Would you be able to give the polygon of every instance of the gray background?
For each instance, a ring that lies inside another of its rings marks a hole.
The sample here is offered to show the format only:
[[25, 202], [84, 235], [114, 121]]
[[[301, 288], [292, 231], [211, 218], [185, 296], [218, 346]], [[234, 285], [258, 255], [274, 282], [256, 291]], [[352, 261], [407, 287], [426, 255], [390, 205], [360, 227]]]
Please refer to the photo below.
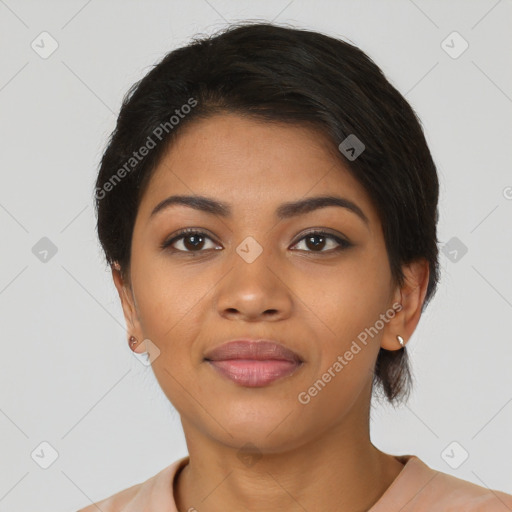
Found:
[[[0, 0], [0, 144], [0, 237], [0, 315], [2, 339], [0, 366], [0, 511], [71, 511], [146, 479], [187, 452], [178, 415], [167, 402], [148, 367], [143, 366], [128, 350], [122, 311], [96, 239], [92, 204], [94, 176], [107, 138], [113, 128], [123, 93], [168, 51], [183, 44], [197, 33], [211, 33], [233, 20], [262, 19], [314, 29], [351, 41], [370, 55], [420, 115], [439, 172], [441, 183], [439, 238], [443, 243], [441, 287], [408, 345], [415, 374], [415, 390], [407, 406], [398, 409], [376, 404], [372, 413], [372, 441], [382, 450], [396, 454], [416, 454], [432, 467], [488, 487], [512, 493], [512, 344], [510, 324], [512, 309], [512, 185], [510, 143], [512, 139], [511, 1], [456, 1], [249, 1], [195, 0], [178, 2], [89, 0], [52, 2]], [[60, 455], [47, 470], [39, 467], [51, 454], [42, 442], [47, 441]], [[58, 44], [57, 50], [45, 59], [30, 46], [34, 40], [40, 53], [52, 48], [45, 30]], [[58, 248], [44, 259], [45, 236]], [[455, 59], [465, 43], [451, 33], [456, 30], [470, 47]], [[470, 457], [456, 468], [466, 450]]]

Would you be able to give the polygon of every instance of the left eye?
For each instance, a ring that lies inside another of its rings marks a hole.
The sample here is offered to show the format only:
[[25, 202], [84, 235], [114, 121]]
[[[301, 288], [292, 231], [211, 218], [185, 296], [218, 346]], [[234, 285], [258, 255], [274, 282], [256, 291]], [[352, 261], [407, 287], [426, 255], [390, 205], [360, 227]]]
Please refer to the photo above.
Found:
[[[299, 241], [295, 246], [299, 245], [300, 243], [304, 243], [306, 247], [313, 249], [306, 252], [325, 252], [342, 250], [348, 248], [351, 244], [347, 241], [337, 236], [324, 232], [316, 231], [309, 233], [299, 240]], [[327, 250], [324, 250], [327, 245], [329, 240], [331, 243], [331, 247], [327, 247]], [[334, 248], [332, 246], [334, 242]]]

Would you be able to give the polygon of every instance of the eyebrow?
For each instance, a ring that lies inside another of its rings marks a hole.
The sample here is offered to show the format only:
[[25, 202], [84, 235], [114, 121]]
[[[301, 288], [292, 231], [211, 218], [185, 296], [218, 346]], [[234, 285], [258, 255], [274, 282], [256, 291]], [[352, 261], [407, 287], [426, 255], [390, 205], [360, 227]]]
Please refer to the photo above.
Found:
[[[325, 196], [310, 197], [296, 201], [283, 203], [276, 210], [276, 217], [281, 220], [308, 213], [323, 208], [333, 206], [344, 208], [355, 214], [369, 226], [369, 220], [360, 207], [353, 202], [345, 198], [329, 195]], [[232, 215], [231, 207], [227, 204], [209, 197], [194, 195], [174, 195], [165, 199], [158, 203], [150, 214], [150, 218], [154, 217], [158, 213], [174, 205], [182, 205], [196, 210], [230, 219]]]

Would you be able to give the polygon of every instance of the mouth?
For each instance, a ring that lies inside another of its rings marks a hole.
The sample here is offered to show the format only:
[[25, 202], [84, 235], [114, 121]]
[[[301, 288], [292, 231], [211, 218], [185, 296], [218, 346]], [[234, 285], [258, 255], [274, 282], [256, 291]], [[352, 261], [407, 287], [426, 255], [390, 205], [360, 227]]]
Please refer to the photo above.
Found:
[[263, 387], [279, 379], [292, 375], [305, 363], [298, 354], [276, 342], [268, 340], [236, 340], [224, 344], [208, 352], [204, 359], [211, 366], [224, 377], [244, 387]]

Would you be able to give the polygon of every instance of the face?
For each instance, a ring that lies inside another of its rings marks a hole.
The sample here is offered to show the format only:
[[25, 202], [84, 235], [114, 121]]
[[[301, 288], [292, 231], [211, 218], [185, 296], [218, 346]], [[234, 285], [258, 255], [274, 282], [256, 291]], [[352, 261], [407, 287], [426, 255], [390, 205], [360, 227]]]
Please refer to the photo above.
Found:
[[[232, 115], [221, 115], [189, 125], [161, 161], [142, 199], [133, 231], [129, 289], [123, 300], [124, 311], [137, 339], [150, 339], [160, 352], [152, 365], [159, 384], [182, 418], [183, 426], [230, 446], [240, 447], [249, 440], [263, 452], [276, 452], [306, 443], [327, 430], [340, 428], [349, 418], [366, 423], [374, 364], [381, 345], [399, 349], [393, 329], [399, 315], [390, 315], [390, 307], [400, 301], [399, 290], [393, 285], [380, 220], [364, 189], [335, 158], [320, 135], [305, 127], [260, 122]], [[205, 355], [229, 340], [274, 340], [300, 357], [300, 364], [290, 367], [284, 363], [264, 368], [263, 373], [289, 368], [281, 377], [255, 385], [227, 378]], [[226, 211], [195, 208], [182, 203], [167, 204], [152, 214], [156, 206], [171, 196], [201, 196], [223, 204]], [[326, 196], [341, 199], [345, 206], [329, 203], [320, 207], [282, 208], [285, 204]], [[181, 235], [183, 228], [197, 233]], [[385, 315], [395, 319], [383, 321]]]

